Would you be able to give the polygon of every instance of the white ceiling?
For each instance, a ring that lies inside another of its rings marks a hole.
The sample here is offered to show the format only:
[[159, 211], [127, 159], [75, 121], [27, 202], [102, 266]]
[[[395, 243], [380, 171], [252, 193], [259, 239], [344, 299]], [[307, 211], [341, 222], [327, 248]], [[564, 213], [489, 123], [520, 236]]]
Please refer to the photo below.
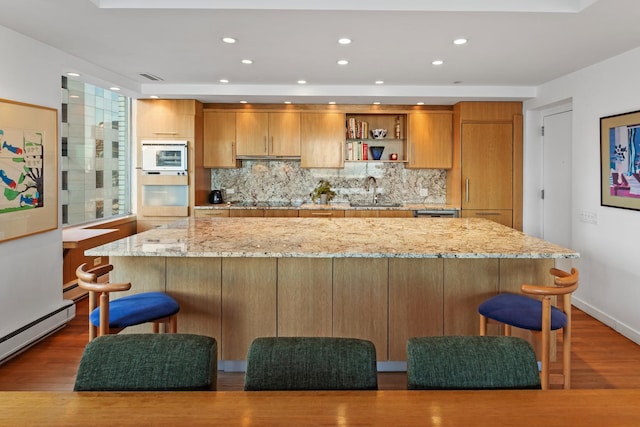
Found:
[[[265, 102], [322, 103], [333, 101], [340, 103], [365, 104], [378, 101], [384, 104], [449, 104], [461, 99], [521, 100], [535, 96], [538, 85], [640, 46], [640, 2], [634, 0], [224, 0], [0, 0], [0, 25], [57, 48], [80, 60], [70, 60], [66, 71], [81, 71], [86, 79], [98, 78], [137, 96], [186, 97], [209, 102]], [[469, 39], [465, 46], [454, 46], [451, 41], [461, 36]], [[164, 79], [153, 83], [139, 74], [150, 73]], [[350, 37], [354, 42], [344, 47], [336, 42], [341, 37]], [[225, 35], [239, 39], [231, 45], [220, 42]], [[242, 58], [254, 59], [253, 65], [240, 64]], [[442, 58], [444, 65], [436, 67], [430, 62]], [[349, 65], [338, 66], [338, 59], [349, 59]], [[306, 86], [296, 83], [301, 79], [307, 80]]]

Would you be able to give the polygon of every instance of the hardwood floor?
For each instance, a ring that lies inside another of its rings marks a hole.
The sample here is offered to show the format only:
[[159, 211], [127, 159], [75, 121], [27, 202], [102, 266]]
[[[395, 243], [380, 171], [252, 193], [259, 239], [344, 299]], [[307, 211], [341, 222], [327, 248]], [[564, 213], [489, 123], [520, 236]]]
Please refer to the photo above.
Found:
[[[626, 338], [574, 307], [573, 316], [574, 331], [572, 359], [572, 387], [578, 389], [623, 388], [640, 388], [640, 346]], [[88, 336], [87, 325], [87, 299], [77, 302], [77, 316], [65, 327], [0, 366], [0, 390], [6, 391], [27, 390], [72, 390], [79, 361]], [[242, 390], [244, 377], [243, 373], [218, 372], [218, 390]], [[406, 389], [406, 375], [402, 373], [379, 373], [379, 389]], [[555, 363], [551, 370], [560, 372], [559, 363]]]

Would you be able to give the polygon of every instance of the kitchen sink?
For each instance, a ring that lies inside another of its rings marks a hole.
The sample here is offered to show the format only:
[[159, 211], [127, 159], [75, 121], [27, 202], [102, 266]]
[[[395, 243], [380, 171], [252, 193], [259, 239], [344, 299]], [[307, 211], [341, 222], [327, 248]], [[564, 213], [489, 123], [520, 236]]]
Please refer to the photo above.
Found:
[[382, 208], [387, 208], [400, 207], [403, 205], [400, 203], [350, 203], [350, 206], [356, 208], [360, 207], [365, 208], [377, 208], [375, 207]]

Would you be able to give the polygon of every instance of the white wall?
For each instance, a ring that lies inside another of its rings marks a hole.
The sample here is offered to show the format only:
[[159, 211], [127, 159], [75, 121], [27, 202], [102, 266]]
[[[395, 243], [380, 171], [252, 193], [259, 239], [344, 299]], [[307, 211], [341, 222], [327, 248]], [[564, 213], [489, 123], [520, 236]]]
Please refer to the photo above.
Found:
[[[539, 86], [537, 98], [525, 103], [525, 227], [525, 232], [534, 234], [538, 230], [540, 210], [532, 191], [538, 191], [540, 160], [536, 154], [539, 143], [540, 111], [571, 99], [573, 110], [572, 166], [572, 248], [580, 252], [581, 258], [576, 264], [581, 273], [580, 287], [575, 296], [575, 305], [640, 344], [640, 211], [627, 210], [600, 206], [600, 117], [633, 111], [640, 110], [640, 85], [637, 80], [640, 67], [640, 48]], [[581, 222], [580, 215], [583, 211], [597, 214], [597, 225]]]
[[[0, 243], [0, 337], [4, 336], [50, 312], [62, 307], [62, 263], [61, 230], [59, 226], [56, 230], [6, 242]], [[2, 61], [0, 68], [0, 98], [59, 109], [61, 100], [60, 93], [61, 69], [54, 50], [33, 41], [0, 26], [0, 57]]]

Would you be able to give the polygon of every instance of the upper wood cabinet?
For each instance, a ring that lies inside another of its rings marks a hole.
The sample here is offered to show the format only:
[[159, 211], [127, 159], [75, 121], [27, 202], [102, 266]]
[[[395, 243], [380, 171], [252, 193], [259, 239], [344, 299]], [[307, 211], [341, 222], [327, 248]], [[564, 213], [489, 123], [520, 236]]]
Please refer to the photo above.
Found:
[[137, 100], [137, 137], [143, 139], [160, 139], [193, 138], [195, 135], [195, 125], [194, 118], [196, 114], [197, 105], [195, 100]]
[[296, 157], [300, 156], [300, 112], [237, 112], [236, 117], [236, 126], [237, 156], [271, 156]]
[[205, 168], [235, 168], [240, 166], [236, 158], [236, 113], [232, 112], [221, 112], [205, 111], [204, 116], [204, 146], [203, 163]]
[[301, 153], [301, 168], [340, 168], [344, 167], [345, 113], [301, 113], [300, 119]]
[[453, 125], [453, 118], [451, 112], [446, 111], [444, 112], [430, 112], [410, 113], [408, 119], [409, 159], [408, 168], [425, 168], [448, 169], [452, 167], [453, 163], [453, 141], [452, 137]]

